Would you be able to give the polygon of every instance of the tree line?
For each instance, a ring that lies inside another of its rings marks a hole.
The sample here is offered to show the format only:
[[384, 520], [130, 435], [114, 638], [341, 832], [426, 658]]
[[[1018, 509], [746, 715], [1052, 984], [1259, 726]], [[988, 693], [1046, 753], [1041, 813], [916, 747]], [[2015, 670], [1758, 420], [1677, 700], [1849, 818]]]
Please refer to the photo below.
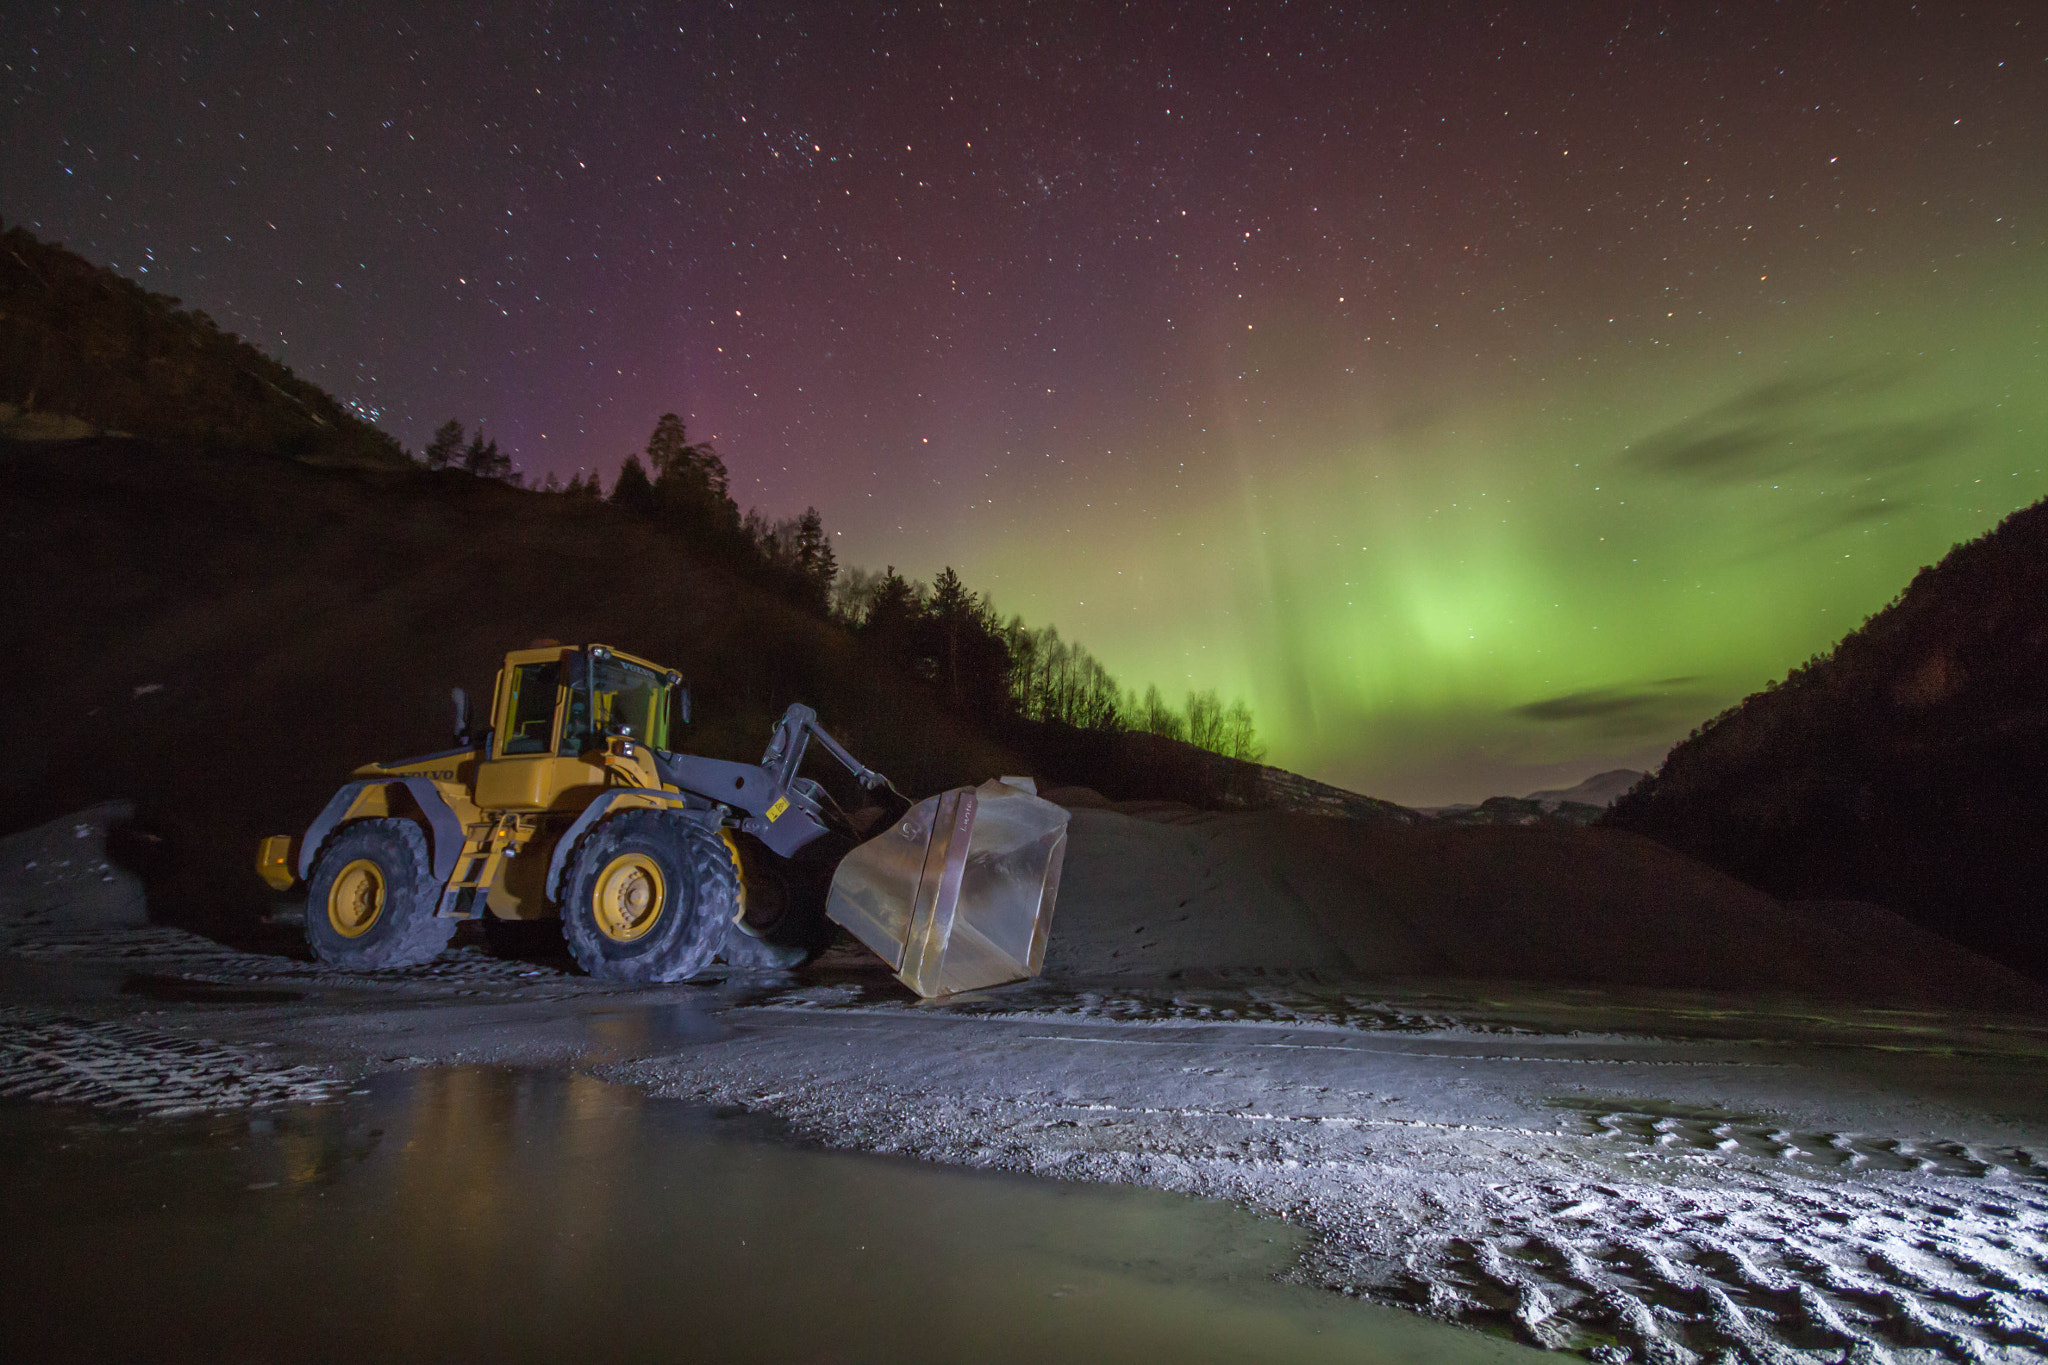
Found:
[[905, 579], [892, 565], [879, 574], [854, 567], [834, 584], [832, 614], [894, 661], [932, 684], [955, 708], [989, 723], [1014, 717], [1093, 731], [1150, 733], [1254, 764], [1264, 758], [1251, 709], [1239, 698], [1226, 704], [1215, 689], [1189, 690], [1178, 709], [1152, 684], [1141, 693], [1124, 687], [1083, 645], [1062, 639], [1056, 627], [1031, 628], [1015, 614], [1005, 622], [987, 597], [969, 590], [949, 565], [928, 585]]
[[[628, 454], [608, 494], [594, 470], [561, 483], [552, 472], [532, 489], [549, 495], [604, 501], [671, 531], [698, 551], [772, 588], [801, 608], [844, 625], [880, 656], [932, 686], [953, 710], [992, 726], [1016, 719], [1069, 726], [1089, 732], [1154, 734], [1249, 763], [1263, 759], [1252, 712], [1242, 699], [1225, 703], [1214, 689], [1188, 691], [1182, 704], [1175, 706], [1156, 686], [1127, 690], [1081, 644], [1062, 639], [1055, 627], [1029, 628], [1019, 615], [1004, 621], [985, 594], [975, 593], [949, 565], [929, 583], [907, 579], [891, 565], [879, 573], [855, 567], [842, 573], [816, 507], [780, 520], [737, 508], [724, 460], [708, 442], [692, 442], [678, 414], [661, 415], [643, 451]], [[523, 477], [496, 442], [452, 419], [437, 430], [421, 459], [430, 470], [452, 469], [525, 487]]]

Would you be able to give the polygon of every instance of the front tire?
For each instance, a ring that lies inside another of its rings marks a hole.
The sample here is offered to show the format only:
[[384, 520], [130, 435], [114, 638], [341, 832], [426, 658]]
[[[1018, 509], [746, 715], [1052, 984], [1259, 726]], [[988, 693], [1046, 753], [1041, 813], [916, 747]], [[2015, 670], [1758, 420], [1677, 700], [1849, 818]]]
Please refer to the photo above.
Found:
[[562, 913], [563, 936], [574, 959], [593, 978], [632, 982], [681, 981], [702, 972], [722, 944], [738, 902], [738, 882], [726, 845], [716, 834], [692, 822], [659, 811], [637, 808], [612, 817], [584, 836], [569, 871]]
[[417, 823], [400, 817], [353, 821], [330, 836], [319, 854], [309, 888], [306, 918], [307, 941], [320, 962], [360, 970], [409, 967], [426, 963], [438, 956], [453, 934], [456, 921], [435, 916], [439, 888], [432, 876], [425, 834]]

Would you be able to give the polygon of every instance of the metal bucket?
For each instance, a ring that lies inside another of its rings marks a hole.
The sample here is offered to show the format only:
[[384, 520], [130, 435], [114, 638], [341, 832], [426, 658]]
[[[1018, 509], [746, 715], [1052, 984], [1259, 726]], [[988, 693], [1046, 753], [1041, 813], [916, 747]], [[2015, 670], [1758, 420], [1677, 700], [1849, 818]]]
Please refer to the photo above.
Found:
[[888, 962], [900, 980], [923, 997], [931, 998], [1037, 976], [1042, 967], [1066, 843], [1068, 812], [1019, 785], [992, 780], [976, 788], [955, 788], [919, 803], [887, 831], [854, 849], [839, 863], [828, 896], [827, 915]]

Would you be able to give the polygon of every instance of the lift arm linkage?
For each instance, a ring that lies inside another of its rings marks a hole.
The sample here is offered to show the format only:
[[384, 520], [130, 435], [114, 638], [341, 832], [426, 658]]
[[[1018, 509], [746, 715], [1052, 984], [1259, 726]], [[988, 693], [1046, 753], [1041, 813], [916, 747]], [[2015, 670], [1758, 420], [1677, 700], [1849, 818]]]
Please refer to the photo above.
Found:
[[787, 788], [796, 776], [809, 741], [814, 738], [866, 788], [872, 790], [890, 786], [887, 778], [863, 765], [818, 724], [815, 710], [800, 703], [793, 703], [776, 726], [760, 765], [774, 775], [779, 786]]

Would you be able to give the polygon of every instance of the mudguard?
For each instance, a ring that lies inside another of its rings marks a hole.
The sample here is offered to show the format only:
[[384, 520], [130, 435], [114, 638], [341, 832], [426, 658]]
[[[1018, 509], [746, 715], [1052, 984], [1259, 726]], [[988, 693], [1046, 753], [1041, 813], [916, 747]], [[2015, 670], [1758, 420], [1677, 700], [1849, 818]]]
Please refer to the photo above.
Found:
[[433, 876], [444, 885], [452, 873], [465, 841], [463, 826], [431, 780], [424, 777], [396, 777], [361, 780], [343, 785], [307, 829], [302, 841], [297, 869], [300, 880], [309, 880], [318, 851], [330, 832], [345, 818], [362, 792], [372, 786], [404, 786], [428, 819]]
[[[561, 882], [569, 857], [582, 834], [600, 819], [620, 798], [630, 796], [654, 799], [683, 810], [685, 798], [677, 792], [645, 788], [620, 787], [606, 789], [589, 804], [555, 842], [544, 883], [545, 892], [549, 901], [558, 906], [561, 902]], [[704, 812], [708, 823], [715, 827], [717, 817], [715, 812]]]

